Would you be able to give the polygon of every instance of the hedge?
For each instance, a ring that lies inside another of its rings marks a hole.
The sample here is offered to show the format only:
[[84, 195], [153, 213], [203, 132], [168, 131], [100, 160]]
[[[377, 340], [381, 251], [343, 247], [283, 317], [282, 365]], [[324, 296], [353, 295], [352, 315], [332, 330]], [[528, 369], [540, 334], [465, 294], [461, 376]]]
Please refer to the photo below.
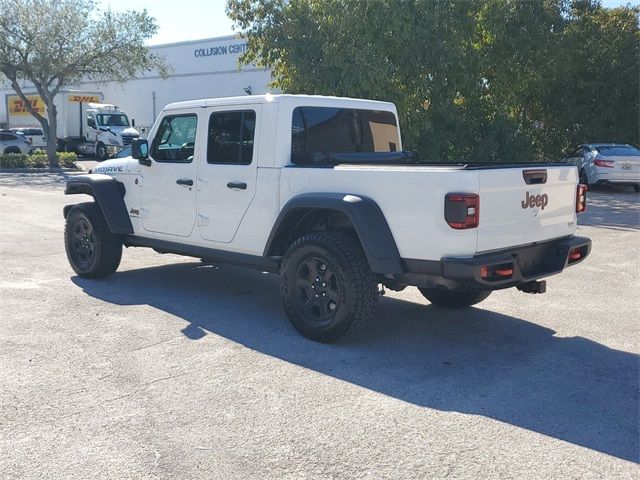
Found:
[[[32, 154], [0, 154], [0, 168], [45, 168], [49, 166], [46, 154], [45, 152], [37, 152]], [[77, 169], [78, 167], [75, 162], [78, 160], [77, 154], [70, 152], [61, 152], [57, 154], [58, 161], [61, 167]]]

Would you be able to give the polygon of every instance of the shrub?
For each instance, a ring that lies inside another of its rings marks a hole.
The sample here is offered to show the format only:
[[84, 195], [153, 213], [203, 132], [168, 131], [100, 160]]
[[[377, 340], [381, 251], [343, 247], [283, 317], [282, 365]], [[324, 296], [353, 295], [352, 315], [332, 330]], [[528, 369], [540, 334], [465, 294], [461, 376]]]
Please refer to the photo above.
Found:
[[[45, 152], [37, 152], [29, 155], [23, 154], [0, 154], [0, 168], [44, 168], [48, 167], [48, 160]], [[76, 162], [78, 158], [76, 154], [71, 152], [59, 152], [57, 156], [60, 166], [63, 167], [77, 169], [78, 167], [75, 162]]]

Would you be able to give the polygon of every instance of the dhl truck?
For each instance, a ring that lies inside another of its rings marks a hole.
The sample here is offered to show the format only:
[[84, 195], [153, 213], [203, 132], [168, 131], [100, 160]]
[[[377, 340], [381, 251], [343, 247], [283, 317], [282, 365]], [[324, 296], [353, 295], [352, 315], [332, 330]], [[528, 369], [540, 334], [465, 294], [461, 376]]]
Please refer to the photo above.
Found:
[[[69, 151], [84, 155], [94, 155], [103, 160], [114, 154], [131, 143], [132, 139], [136, 138], [140, 135], [129, 120], [127, 114], [116, 105], [104, 103], [104, 97], [101, 92], [65, 90], [59, 92], [54, 100], [57, 111], [57, 147], [59, 151]], [[25, 128], [41, 128], [40, 123], [29, 111], [23, 99], [15, 94], [8, 94], [6, 98], [8, 129]], [[47, 116], [46, 106], [38, 94], [32, 93], [25, 95], [31, 105], [40, 115]]]

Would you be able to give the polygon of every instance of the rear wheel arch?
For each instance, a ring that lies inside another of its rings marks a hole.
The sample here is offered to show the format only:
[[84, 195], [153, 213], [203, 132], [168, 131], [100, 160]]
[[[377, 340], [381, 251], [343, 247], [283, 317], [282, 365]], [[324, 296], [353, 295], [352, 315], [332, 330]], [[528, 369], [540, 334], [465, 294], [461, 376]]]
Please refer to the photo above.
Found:
[[284, 254], [289, 244], [304, 232], [328, 230], [350, 232], [357, 237], [365, 253], [371, 269], [375, 273], [403, 273], [403, 267], [399, 252], [391, 231], [379, 206], [371, 199], [365, 196], [333, 193], [300, 194], [287, 202], [281, 211], [274, 225], [264, 250], [264, 256], [280, 256]]

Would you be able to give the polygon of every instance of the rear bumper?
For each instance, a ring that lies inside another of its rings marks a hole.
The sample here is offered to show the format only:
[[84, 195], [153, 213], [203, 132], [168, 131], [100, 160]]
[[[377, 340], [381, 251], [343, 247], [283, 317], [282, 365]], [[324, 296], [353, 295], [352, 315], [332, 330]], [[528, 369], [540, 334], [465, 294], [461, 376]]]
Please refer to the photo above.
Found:
[[[516, 286], [562, 272], [567, 267], [580, 263], [589, 255], [591, 248], [590, 238], [573, 236], [565, 238], [481, 254], [471, 257], [445, 257], [439, 262], [415, 260], [404, 260], [408, 271], [402, 277], [401, 281], [411, 285], [454, 289], [459, 288], [469, 288], [495, 290]], [[574, 258], [569, 258], [572, 251]]]
[[640, 183], [640, 175], [636, 172], [630, 171], [624, 172], [626, 171], [609, 172], [595, 171], [592, 180], [590, 177], [590, 182], [593, 183], [604, 184], [602, 183], [623, 184], [636, 184]]

